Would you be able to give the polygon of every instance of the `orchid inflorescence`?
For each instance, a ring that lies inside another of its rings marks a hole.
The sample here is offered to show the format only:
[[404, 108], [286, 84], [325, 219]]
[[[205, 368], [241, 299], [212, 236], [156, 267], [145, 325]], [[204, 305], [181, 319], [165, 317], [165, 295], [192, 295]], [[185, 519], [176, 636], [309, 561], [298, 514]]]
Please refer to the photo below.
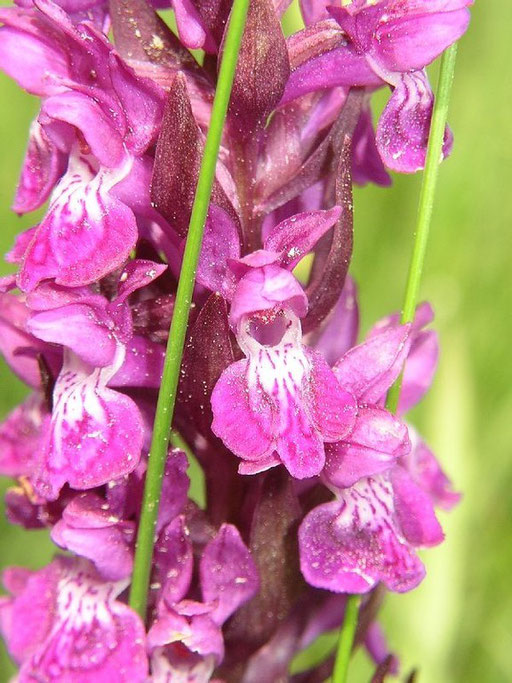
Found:
[[[285, 39], [280, 22], [287, 0], [250, 0], [204, 232], [172, 426], [182, 446], [168, 449], [157, 515], [146, 615], [129, 605], [129, 592], [154, 420], [171, 318], [232, 2], [228, 0], [172, 0], [154, 5], [174, 9], [177, 37], [145, 0], [19, 0], [14, 7], [0, 9], [0, 66], [28, 92], [41, 98], [41, 110], [33, 123], [13, 209], [23, 215], [49, 203], [40, 224], [19, 235], [6, 259], [19, 269], [1, 280], [0, 347], [8, 364], [33, 392], [0, 426], [0, 473], [18, 480], [5, 496], [9, 521], [29, 529], [48, 528], [54, 543], [65, 551], [39, 572], [13, 567], [3, 573], [8, 596], [0, 599], [0, 626], [12, 658], [20, 665], [17, 681], [226, 682], [321, 681], [332, 672], [332, 658], [299, 674], [288, 673], [293, 658], [320, 635], [341, 625], [348, 594], [362, 594], [356, 639], [387, 672], [397, 670], [376, 620], [383, 590], [402, 592], [416, 588], [426, 573], [416, 551], [444, 540], [434, 507], [449, 509], [459, 499], [431, 451], [403, 415], [427, 392], [437, 366], [438, 346], [429, 303], [418, 305], [414, 320], [405, 323], [395, 314], [378, 321], [359, 345], [357, 287], [348, 272], [352, 249], [352, 183], [389, 185], [388, 170], [412, 174], [425, 166], [434, 99], [425, 68], [467, 30], [471, 0], [301, 0], [304, 28]], [[192, 455], [202, 468], [206, 492], [204, 506], [190, 498], [187, 468]], [[374, 131], [370, 107], [372, 93], [388, 85], [392, 93]], [[387, 410], [386, 394], [401, 376], [398, 411]], [[449, 155], [453, 137], [446, 127], [442, 155]], [[189, 50], [202, 50], [201, 65]]]

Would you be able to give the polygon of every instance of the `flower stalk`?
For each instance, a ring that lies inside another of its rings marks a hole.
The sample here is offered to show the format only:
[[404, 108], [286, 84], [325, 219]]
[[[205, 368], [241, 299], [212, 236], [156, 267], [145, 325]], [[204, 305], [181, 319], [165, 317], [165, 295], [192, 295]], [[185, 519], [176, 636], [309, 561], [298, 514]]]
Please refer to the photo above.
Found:
[[[457, 43], [455, 43], [442, 54], [437, 92], [432, 117], [425, 169], [423, 175], [413, 249], [410, 263], [401, 316], [401, 323], [405, 324], [413, 321], [415, 314], [431, 224], [440, 163], [442, 159], [442, 152], [457, 51]], [[344, 622], [341, 629], [332, 679], [333, 683], [346, 683], [350, 659], [357, 623], [360, 595], [350, 595], [347, 600]], [[389, 390], [386, 400], [386, 409], [395, 414], [398, 407], [403, 376], [403, 372]]]
[[347, 597], [344, 619], [340, 632], [335, 661], [333, 670], [332, 683], [344, 683], [347, 679], [350, 660], [356, 630], [361, 596], [353, 594]]
[[157, 405], [135, 553], [130, 599], [130, 606], [144, 618], [147, 604], [147, 595], [151, 570], [156, 524], [176, 398], [181, 364], [198, 263], [224, 125], [230, 98], [240, 47], [247, 16], [249, 0], [234, 0], [230, 17], [206, 141], [197, 184], [177, 291], [174, 311], [171, 323]]

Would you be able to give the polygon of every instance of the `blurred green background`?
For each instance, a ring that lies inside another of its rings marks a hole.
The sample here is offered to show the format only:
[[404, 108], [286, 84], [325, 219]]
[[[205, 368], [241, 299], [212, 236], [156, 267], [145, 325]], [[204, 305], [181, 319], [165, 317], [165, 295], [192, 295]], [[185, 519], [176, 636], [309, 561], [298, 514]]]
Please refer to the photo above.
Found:
[[[436, 452], [464, 499], [450, 515], [441, 515], [447, 538], [443, 546], [422, 554], [429, 573], [420, 588], [410, 594], [389, 596], [382, 614], [392, 647], [400, 654], [405, 672], [417, 666], [421, 683], [512, 682], [512, 470], [509, 446], [512, 442], [511, 342], [512, 324], [510, 299], [512, 295], [510, 233], [512, 226], [512, 127], [510, 116], [512, 85], [509, 69], [512, 2], [496, 0], [474, 6], [472, 23], [460, 46], [450, 117], [455, 137], [454, 155], [442, 166], [432, 234], [421, 295], [431, 301], [436, 311], [442, 351], [439, 371], [430, 395], [411, 417]], [[409, 257], [419, 189], [419, 177], [399, 177], [390, 191], [371, 187], [355, 191], [355, 250], [352, 272], [358, 282], [364, 331], [377, 319], [400, 306]], [[0, 150], [0, 245], [3, 252], [11, 246], [15, 234], [34, 223], [34, 216], [18, 218], [9, 210], [31, 120], [38, 104], [0, 74]], [[36, 568], [48, 562], [53, 552], [45, 532], [28, 532], [6, 526], [2, 510], [0, 525], [0, 567], [16, 563]], [[2, 418], [24, 395], [25, 390], [2, 363], [0, 370], [0, 409]], [[353, 683], [369, 680], [369, 667], [361, 652], [355, 658], [349, 677]], [[3, 651], [0, 655], [0, 682], [7, 681], [12, 670]], [[3, 480], [2, 491], [11, 483]]]

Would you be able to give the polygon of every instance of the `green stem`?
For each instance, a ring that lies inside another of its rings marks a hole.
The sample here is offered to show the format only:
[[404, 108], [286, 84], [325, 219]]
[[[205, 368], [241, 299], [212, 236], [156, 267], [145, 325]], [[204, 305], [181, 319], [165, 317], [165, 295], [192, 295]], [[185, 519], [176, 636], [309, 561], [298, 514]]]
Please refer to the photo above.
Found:
[[147, 606], [147, 596], [151, 571], [155, 530], [164, 472], [167, 455], [184, 345], [195, 281], [196, 272], [216, 168], [223, 128], [230, 98], [240, 46], [247, 15], [249, 0], [234, 0], [227, 31], [224, 49], [206, 142], [197, 185], [169, 335], [156, 411], [137, 540], [130, 598], [130, 605], [144, 620]]
[[[429, 235], [440, 163], [442, 156], [442, 150], [457, 51], [457, 44], [454, 44], [444, 52], [441, 61], [437, 93], [433, 110], [427, 154], [420, 195], [415, 237], [402, 309], [401, 322], [403, 324], [413, 321], [415, 314]], [[401, 375], [388, 392], [386, 406], [389, 411], [395, 413], [398, 407], [402, 381]]]
[[332, 677], [332, 683], [345, 683], [347, 679], [349, 664], [357, 625], [359, 608], [361, 597], [358, 595], [348, 595], [346, 604], [344, 618], [340, 633]]
[[[418, 215], [412, 254], [407, 281], [401, 318], [402, 325], [413, 321], [415, 313], [431, 223], [439, 168], [442, 157], [442, 149], [457, 50], [457, 45], [453, 44], [442, 55], [437, 93], [433, 110], [425, 167], [419, 201]], [[349, 595], [333, 671], [332, 683], [346, 683], [349, 663], [357, 622], [359, 601], [359, 595]], [[401, 375], [388, 392], [386, 406], [389, 411], [395, 413], [398, 406], [402, 382]]]

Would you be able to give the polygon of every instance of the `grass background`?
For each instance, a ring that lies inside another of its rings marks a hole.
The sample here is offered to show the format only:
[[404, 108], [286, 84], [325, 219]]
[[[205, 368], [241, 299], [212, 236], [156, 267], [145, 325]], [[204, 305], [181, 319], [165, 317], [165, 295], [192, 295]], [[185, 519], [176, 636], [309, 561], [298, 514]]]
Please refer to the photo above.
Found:
[[[474, 8], [472, 24], [460, 47], [450, 117], [456, 143], [451, 160], [443, 164], [422, 293], [435, 307], [442, 348], [440, 368], [432, 391], [412, 417], [465, 497], [457, 510], [442, 516], [447, 538], [444, 545], [423, 554], [429, 574], [419, 589], [410, 594], [389, 596], [382, 614], [392, 647], [400, 654], [405, 671], [417, 666], [421, 683], [504, 683], [512, 680], [512, 600], [511, 577], [512, 555], [512, 474], [510, 447], [512, 440], [512, 409], [510, 339], [512, 335], [510, 257], [512, 150], [510, 51], [511, 3], [507, 0], [479, 1]], [[355, 249], [352, 272], [359, 284], [363, 329], [367, 329], [376, 319], [400, 307], [411, 244], [419, 186], [419, 177], [397, 177], [391, 190], [368, 188], [355, 191]], [[25, 145], [28, 126], [38, 104], [4, 76], [0, 74], [0, 246], [3, 252], [12, 245], [14, 235], [35, 222], [34, 216], [18, 218], [9, 209]], [[0, 567], [16, 563], [37, 568], [48, 562], [54, 552], [44, 532], [28, 532], [7, 526], [0, 512]], [[0, 418], [24, 396], [24, 389], [3, 364], [0, 368]], [[369, 667], [362, 654], [356, 655], [350, 675], [352, 683], [369, 680]], [[0, 655], [0, 682], [7, 681], [12, 670], [4, 653]], [[2, 491], [11, 483], [3, 480]]]

